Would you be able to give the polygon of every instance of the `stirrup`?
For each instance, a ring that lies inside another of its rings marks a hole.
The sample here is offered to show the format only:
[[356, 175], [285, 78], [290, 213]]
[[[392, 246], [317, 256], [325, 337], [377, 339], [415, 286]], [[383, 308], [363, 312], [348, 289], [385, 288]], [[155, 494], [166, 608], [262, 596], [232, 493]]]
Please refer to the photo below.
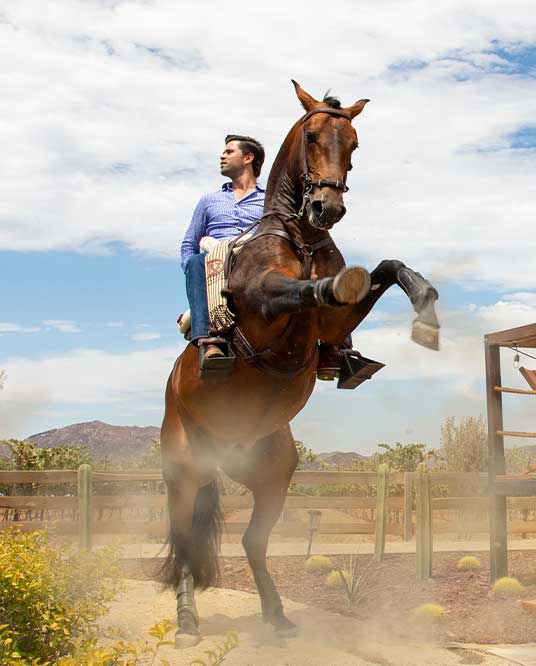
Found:
[[337, 388], [340, 389], [353, 389], [372, 377], [372, 375], [382, 369], [386, 365], [365, 357], [360, 354], [357, 350], [348, 349], [346, 350], [341, 350], [341, 366]]
[[[213, 338], [206, 338], [204, 342], [199, 345], [199, 358], [200, 376], [203, 378], [221, 378], [225, 377], [232, 371], [236, 357], [231, 348], [228, 340], [224, 338], [217, 337]], [[205, 344], [217, 344], [222, 350], [225, 356], [216, 356], [205, 358]]]

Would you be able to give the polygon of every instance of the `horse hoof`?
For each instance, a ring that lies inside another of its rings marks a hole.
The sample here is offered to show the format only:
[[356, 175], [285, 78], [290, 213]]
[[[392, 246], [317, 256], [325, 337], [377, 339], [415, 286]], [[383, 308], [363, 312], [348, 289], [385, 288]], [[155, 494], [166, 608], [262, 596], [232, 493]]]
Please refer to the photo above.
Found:
[[341, 270], [334, 279], [333, 286], [333, 294], [335, 299], [342, 304], [356, 304], [362, 301], [368, 295], [371, 285], [370, 275], [366, 269], [362, 267], [357, 266], [346, 268]]
[[427, 323], [422, 321], [418, 318], [413, 322], [411, 339], [418, 344], [432, 350], [437, 351], [439, 350], [439, 327]]
[[175, 640], [174, 644], [176, 649], [185, 649], [193, 647], [199, 644], [202, 638], [200, 633], [194, 634], [182, 632], [177, 632], [175, 635]]

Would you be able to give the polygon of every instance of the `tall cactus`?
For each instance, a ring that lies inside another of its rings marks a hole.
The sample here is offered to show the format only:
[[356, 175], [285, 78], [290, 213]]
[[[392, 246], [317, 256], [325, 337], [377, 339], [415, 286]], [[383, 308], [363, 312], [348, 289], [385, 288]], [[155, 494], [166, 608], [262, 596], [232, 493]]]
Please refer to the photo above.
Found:
[[78, 487], [79, 509], [79, 541], [80, 549], [90, 551], [92, 546], [92, 467], [88, 464], [81, 464], [78, 470]]
[[432, 509], [430, 477], [425, 464], [421, 463], [418, 467], [415, 482], [416, 504], [416, 572], [418, 580], [426, 580], [432, 577]]
[[385, 548], [385, 538], [387, 519], [387, 515], [389, 488], [388, 478], [389, 472], [388, 464], [384, 463], [379, 466], [378, 470], [376, 488], [376, 514], [375, 537], [375, 559], [379, 561], [383, 560]]

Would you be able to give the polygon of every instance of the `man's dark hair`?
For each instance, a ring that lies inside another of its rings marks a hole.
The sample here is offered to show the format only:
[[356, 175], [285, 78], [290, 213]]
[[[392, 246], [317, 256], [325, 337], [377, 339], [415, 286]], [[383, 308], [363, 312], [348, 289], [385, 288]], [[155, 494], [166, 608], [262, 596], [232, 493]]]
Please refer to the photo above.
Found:
[[225, 137], [225, 144], [226, 144], [232, 141], [238, 141], [240, 148], [244, 154], [249, 153], [253, 154], [252, 170], [255, 177], [259, 177], [265, 157], [265, 152], [261, 143], [257, 140], [248, 136], [234, 134], [230, 134]]

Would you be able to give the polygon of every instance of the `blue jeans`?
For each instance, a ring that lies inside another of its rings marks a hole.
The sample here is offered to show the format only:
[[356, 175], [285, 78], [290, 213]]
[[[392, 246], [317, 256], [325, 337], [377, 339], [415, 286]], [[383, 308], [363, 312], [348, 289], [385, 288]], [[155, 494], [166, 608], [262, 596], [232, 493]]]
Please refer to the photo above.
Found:
[[204, 338], [209, 337], [209, 322], [206, 283], [205, 261], [206, 253], [200, 253], [189, 258], [185, 266], [186, 290], [190, 307], [191, 319], [191, 341], [194, 342], [200, 338]]

